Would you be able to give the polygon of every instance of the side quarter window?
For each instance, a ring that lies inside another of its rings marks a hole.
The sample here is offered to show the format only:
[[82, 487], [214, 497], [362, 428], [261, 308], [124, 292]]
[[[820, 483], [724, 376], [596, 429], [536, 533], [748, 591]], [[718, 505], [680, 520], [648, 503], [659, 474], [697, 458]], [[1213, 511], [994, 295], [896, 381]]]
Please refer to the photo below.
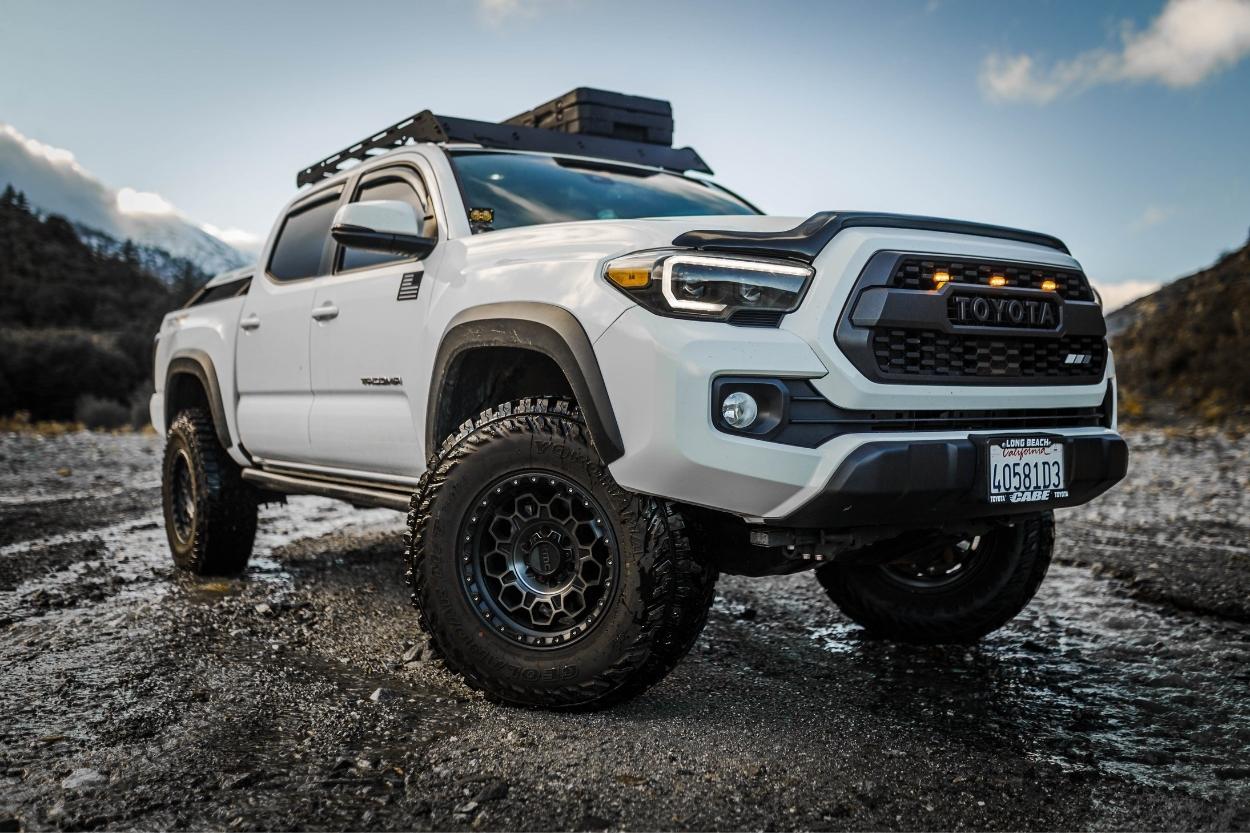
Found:
[[[352, 201], [395, 200], [409, 203], [423, 220], [421, 235], [428, 237], [437, 237], [436, 221], [426, 191], [410, 178], [392, 173], [382, 173], [363, 181]], [[341, 246], [338, 272], [370, 267], [410, 259], [405, 256]]]

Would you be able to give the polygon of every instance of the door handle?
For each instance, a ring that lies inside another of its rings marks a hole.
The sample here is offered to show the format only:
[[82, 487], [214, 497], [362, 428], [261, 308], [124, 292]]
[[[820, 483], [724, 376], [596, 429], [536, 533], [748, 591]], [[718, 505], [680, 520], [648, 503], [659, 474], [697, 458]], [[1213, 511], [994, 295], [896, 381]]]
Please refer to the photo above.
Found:
[[312, 318], [318, 321], [324, 321], [333, 319], [337, 317], [339, 313], [339, 308], [328, 301], [320, 306], [313, 309], [312, 314]]
[[241, 319], [240, 324], [241, 328], [248, 331], [256, 330], [261, 325], [261, 320], [259, 316], [253, 313]]

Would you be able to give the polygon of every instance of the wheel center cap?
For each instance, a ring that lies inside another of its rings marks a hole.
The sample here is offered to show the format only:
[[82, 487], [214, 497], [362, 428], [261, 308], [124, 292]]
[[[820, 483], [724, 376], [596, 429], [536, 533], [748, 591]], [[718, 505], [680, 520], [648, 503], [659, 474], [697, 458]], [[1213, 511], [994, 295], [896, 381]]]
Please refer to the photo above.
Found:
[[532, 570], [539, 575], [545, 576], [556, 572], [562, 564], [562, 555], [559, 548], [550, 542], [541, 542], [533, 547], [527, 562]]
[[559, 530], [548, 527], [533, 532], [525, 538], [521, 548], [525, 564], [534, 575], [540, 577], [548, 577], [558, 572], [565, 562], [564, 543], [563, 536]]

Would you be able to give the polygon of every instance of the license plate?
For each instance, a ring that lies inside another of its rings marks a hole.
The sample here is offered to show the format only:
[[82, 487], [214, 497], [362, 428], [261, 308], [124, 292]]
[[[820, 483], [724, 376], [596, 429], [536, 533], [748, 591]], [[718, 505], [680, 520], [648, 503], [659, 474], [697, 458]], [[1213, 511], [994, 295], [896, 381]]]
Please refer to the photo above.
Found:
[[986, 445], [986, 476], [987, 499], [989, 503], [1037, 503], [1067, 497], [1064, 449], [1062, 441], [1048, 437], [1028, 436], [989, 439]]

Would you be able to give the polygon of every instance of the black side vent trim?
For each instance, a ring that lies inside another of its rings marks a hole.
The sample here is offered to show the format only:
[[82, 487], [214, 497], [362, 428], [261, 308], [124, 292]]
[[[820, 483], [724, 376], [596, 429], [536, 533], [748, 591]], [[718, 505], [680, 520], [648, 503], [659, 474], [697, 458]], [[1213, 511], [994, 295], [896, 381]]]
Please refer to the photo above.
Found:
[[203, 287], [190, 298], [183, 308], [187, 308], [230, 298], [246, 295], [250, 289], [251, 275], [239, 279], [209, 287]]
[[414, 300], [418, 298], [423, 272], [411, 272], [403, 274], [397, 295], [397, 301], [401, 301]]

